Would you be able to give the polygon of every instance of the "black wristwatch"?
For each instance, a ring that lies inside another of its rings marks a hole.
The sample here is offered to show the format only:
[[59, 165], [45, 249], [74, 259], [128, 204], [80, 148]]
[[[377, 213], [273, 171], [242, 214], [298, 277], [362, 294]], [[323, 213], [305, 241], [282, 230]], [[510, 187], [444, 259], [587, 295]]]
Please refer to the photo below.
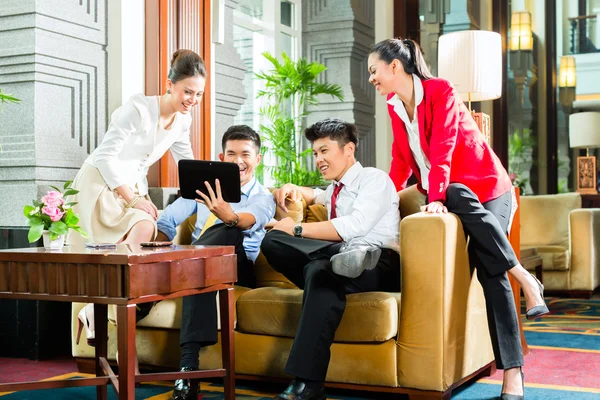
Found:
[[302, 237], [303, 227], [302, 229], [302, 224], [303, 223], [299, 222], [294, 226], [293, 230], [294, 236], [298, 237]]
[[227, 227], [234, 227], [238, 224], [239, 220], [239, 215], [238, 217], [237, 213], [234, 213], [234, 214], [236, 217], [236, 219], [232, 222], [231, 223], [223, 222]]

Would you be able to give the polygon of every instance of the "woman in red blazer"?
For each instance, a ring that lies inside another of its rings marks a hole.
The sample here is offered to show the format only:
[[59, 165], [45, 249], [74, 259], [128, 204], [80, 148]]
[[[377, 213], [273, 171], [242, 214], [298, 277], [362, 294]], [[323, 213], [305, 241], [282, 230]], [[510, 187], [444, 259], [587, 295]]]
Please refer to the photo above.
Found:
[[543, 286], [521, 266], [506, 236], [512, 215], [512, 184], [506, 171], [478, 128], [470, 113], [447, 80], [431, 77], [417, 44], [411, 40], [387, 39], [372, 46], [368, 62], [370, 81], [382, 96], [386, 96], [394, 135], [390, 176], [399, 191], [404, 188], [410, 175], [414, 173], [418, 180], [418, 189], [428, 197], [424, 211], [430, 213], [452, 212], [460, 218], [466, 233], [470, 236], [469, 251], [471, 264], [475, 266], [485, 294], [489, 325], [497, 368], [505, 370], [502, 399], [523, 399], [522, 353], [516, 307], [506, 272], [510, 273], [523, 289], [527, 304], [527, 319], [533, 319], [549, 312], [543, 298]]

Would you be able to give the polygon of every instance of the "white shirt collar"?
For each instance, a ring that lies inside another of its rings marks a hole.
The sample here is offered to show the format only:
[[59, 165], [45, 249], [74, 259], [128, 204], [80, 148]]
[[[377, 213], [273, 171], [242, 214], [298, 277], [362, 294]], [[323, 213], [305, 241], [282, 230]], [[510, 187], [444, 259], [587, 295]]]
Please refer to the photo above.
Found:
[[[418, 107], [421, 103], [423, 99], [424, 95], [423, 85], [421, 79], [417, 75], [413, 74], [413, 78], [415, 98], [415, 107]], [[387, 103], [395, 107], [401, 105], [404, 109], [404, 105], [396, 93], [395, 95], [388, 100], [387, 99]]]
[[344, 174], [340, 180], [339, 182], [333, 180], [333, 184], [336, 185], [341, 182], [344, 186], [349, 186], [358, 176], [360, 172], [363, 168], [360, 162], [356, 161]]

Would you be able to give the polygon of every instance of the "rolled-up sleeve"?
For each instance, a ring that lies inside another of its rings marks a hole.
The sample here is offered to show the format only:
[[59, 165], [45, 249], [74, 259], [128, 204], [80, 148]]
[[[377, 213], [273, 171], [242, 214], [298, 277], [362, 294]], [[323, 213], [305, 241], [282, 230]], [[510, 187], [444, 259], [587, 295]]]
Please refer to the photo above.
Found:
[[373, 172], [363, 176], [359, 185], [358, 194], [353, 204], [353, 209], [350, 215], [343, 216], [332, 219], [331, 222], [342, 239], [346, 243], [355, 238], [363, 237], [372, 230], [375, 226], [386, 214], [390, 209], [391, 206], [398, 208], [398, 196], [393, 182], [389, 176], [384, 172], [379, 170], [373, 170]]
[[142, 117], [140, 112], [135, 106], [133, 101], [130, 100], [114, 113], [109, 127], [102, 141], [95, 151], [95, 164], [103, 178], [111, 190], [112, 190], [127, 183], [127, 174], [122, 173], [129, 168], [118, 159], [125, 143], [132, 134], [140, 128], [142, 121]]
[[248, 213], [253, 215], [256, 221], [253, 226], [243, 232], [247, 235], [249, 235], [256, 231], [263, 229], [266, 224], [274, 217], [276, 205], [273, 197], [271, 194], [262, 193], [254, 195], [250, 198], [248, 203], [245, 207], [236, 210], [236, 213]]
[[197, 212], [197, 203], [193, 200], [185, 199], [180, 197], [163, 211], [158, 220], [157, 223], [158, 230], [162, 232], [172, 241], [175, 236], [177, 227], [189, 217]]
[[317, 204], [326, 205], [326, 191], [318, 188], [314, 188], [316, 189], [313, 189], [314, 200], [314, 204]]

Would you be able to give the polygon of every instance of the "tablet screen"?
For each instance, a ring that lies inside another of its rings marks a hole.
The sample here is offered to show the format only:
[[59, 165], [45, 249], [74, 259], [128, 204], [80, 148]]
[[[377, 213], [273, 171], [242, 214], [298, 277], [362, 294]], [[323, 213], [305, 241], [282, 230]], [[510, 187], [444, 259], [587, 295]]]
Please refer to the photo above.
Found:
[[190, 160], [180, 160], [178, 166], [181, 197], [188, 199], [202, 199], [202, 197], [195, 192], [198, 190], [210, 197], [208, 190], [204, 182], [208, 181], [216, 195], [215, 180], [219, 179], [223, 199], [227, 202], [232, 203], [238, 203], [241, 199], [241, 191], [239, 170], [239, 166], [234, 163], [214, 161]]

